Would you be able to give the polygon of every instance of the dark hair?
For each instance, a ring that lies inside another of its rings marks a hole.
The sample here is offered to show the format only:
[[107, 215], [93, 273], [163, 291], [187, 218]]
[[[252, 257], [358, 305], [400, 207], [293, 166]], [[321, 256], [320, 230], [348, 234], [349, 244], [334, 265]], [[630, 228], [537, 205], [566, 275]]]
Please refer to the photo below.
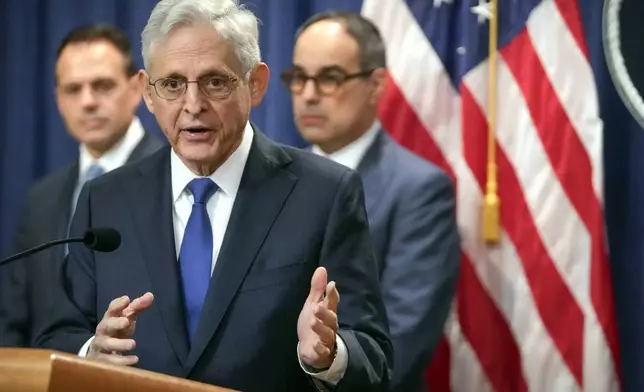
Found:
[[373, 22], [359, 14], [346, 11], [335, 11], [331, 10], [316, 14], [311, 17], [298, 28], [295, 38], [297, 40], [304, 30], [317, 22], [325, 20], [330, 20], [339, 22], [345, 26], [347, 34], [354, 38], [358, 45], [358, 52], [359, 64], [362, 70], [372, 70], [376, 68], [382, 68], [386, 67], [386, 52], [384, 43], [379, 30]]
[[73, 30], [63, 39], [58, 48], [57, 53], [57, 60], [62, 52], [68, 45], [78, 43], [85, 43], [101, 41], [106, 41], [112, 44], [123, 55], [125, 63], [125, 71], [128, 76], [132, 76], [136, 74], [137, 70], [134, 63], [132, 54], [130, 41], [126, 35], [120, 30], [113, 26], [106, 24], [94, 24], [81, 26]]

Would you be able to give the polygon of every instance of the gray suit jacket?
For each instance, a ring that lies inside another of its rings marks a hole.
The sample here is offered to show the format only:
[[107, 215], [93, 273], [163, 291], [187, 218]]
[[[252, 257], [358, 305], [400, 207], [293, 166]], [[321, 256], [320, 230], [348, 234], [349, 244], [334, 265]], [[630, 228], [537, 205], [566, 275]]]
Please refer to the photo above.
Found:
[[[64, 246], [57, 246], [28, 257], [0, 267], [0, 347], [30, 347], [40, 325], [49, 318], [53, 302], [55, 285], [60, 284], [57, 273], [64, 258]], [[52, 240], [66, 237], [71, 213], [72, 199], [78, 176], [78, 159], [76, 161], [36, 182], [29, 190], [14, 242], [14, 252], [18, 252]], [[128, 158], [127, 163], [131, 163], [149, 155], [156, 151], [164, 145], [162, 141], [146, 132], [143, 138]]]
[[388, 315], [391, 335], [395, 352], [392, 391], [409, 392], [426, 391], [423, 374], [437, 346], [455, 293], [460, 263], [460, 239], [457, 227], [455, 208], [455, 191], [451, 180], [448, 175], [429, 162], [413, 154], [392, 140], [385, 131], [381, 131], [366, 153], [357, 169], [363, 180], [367, 211], [375, 254], [380, 266], [382, 291]]

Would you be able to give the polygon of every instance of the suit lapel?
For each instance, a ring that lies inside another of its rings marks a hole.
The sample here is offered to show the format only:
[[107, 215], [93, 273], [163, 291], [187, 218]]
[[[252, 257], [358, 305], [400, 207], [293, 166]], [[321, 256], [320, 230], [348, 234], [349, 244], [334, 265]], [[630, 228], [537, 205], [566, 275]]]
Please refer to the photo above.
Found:
[[[77, 161], [65, 169], [61, 176], [60, 181], [55, 182], [55, 186], [47, 190], [47, 199], [51, 203], [57, 204], [46, 209], [53, 212], [52, 219], [43, 218], [42, 222], [50, 222], [51, 226], [47, 230], [51, 236], [50, 240], [65, 238], [69, 236], [69, 226], [71, 218], [71, 209], [73, 196], [78, 179], [79, 165]], [[64, 259], [66, 248], [65, 246], [57, 246], [52, 248], [49, 254], [48, 265], [42, 268], [58, 268]]]
[[133, 206], [131, 214], [141, 247], [142, 255], [150, 278], [155, 299], [155, 307], [159, 310], [169, 340], [180, 362], [184, 364], [188, 354], [188, 345], [187, 334], [183, 315], [184, 309], [181, 292], [173, 229], [171, 180], [170, 171], [170, 148], [165, 148], [155, 154], [139, 168], [140, 175], [139, 186], [129, 188], [129, 205]]
[[365, 197], [367, 215], [371, 217], [375, 216], [377, 209], [381, 206], [380, 197], [383, 189], [386, 189], [385, 178], [385, 173], [381, 164], [385, 151], [386, 144], [388, 141], [384, 131], [380, 130], [378, 134], [369, 148], [358, 166], [357, 170], [362, 179]]
[[188, 373], [193, 368], [216, 332], [223, 317], [253, 262], [271, 227], [292, 190], [296, 180], [291, 174], [280, 168], [291, 160], [283, 150], [258, 132], [255, 132], [253, 143], [243, 175], [219, 256], [215, 267], [198, 326], [186, 366]]
[[156, 139], [147, 132], [145, 132], [143, 137], [131, 153], [128, 158], [126, 163], [131, 163], [141, 159], [147, 156], [152, 154], [163, 146], [162, 142]]
[[[50, 189], [51, 200], [57, 202], [57, 207], [53, 209], [57, 213], [53, 220], [56, 224], [55, 233], [55, 238], [64, 238], [68, 236], [68, 231], [71, 218], [71, 210], [74, 192], [77, 185], [79, 173], [79, 164], [77, 160], [74, 164], [70, 165], [62, 175], [62, 181], [56, 184], [61, 188]], [[61, 260], [64, 254], [64, 247], [58, 247]]]

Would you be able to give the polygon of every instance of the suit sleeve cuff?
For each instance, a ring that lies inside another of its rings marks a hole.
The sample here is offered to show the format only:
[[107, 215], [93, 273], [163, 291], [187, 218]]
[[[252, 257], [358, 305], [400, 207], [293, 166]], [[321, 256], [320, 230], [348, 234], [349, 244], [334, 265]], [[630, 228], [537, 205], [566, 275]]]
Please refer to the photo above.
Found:
[[298, 345], [298, 360], [304, 372], [318, 380], [334, 386], [342, 379], [346, 370], [348, 363], [348, 352], [345, 344], [339, 334], [336, 334], [337, 355], [329, 368], [321, 372], [304, 364], [299, 354], [299, 342]]
[[91, 337], [91, 338], [87, 340], [78, 353], [78, 356], [81, 357], [86, 357], [89, 347], [94, 338], [94, 336]]

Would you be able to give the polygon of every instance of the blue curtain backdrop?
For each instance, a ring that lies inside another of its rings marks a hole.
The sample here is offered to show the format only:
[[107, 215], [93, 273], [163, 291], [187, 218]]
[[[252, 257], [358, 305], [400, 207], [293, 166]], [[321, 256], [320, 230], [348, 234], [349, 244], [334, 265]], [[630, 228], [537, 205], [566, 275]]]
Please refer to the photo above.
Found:
[[[2, 55], [0, 62], [0, 108], [2, 115], [0, 122], [0, 256], [7, 254], [19, 211], [28, 187], [34, 180], [70, 162], [77, 156], [77, 145], [65, 131], [54, 102], [54, 63], [57, 44], [68, 31], [77, 25], [92, 22], [110, 22], [125, 30], [132, 39], [140, 65], [140, 33], [156, 0], [1, 0], [0, 5], [0, 48]], [[601, 112], [605, 125], [606, 218], [617, 305], [623, 375], [626, 391], [643, 391], [644, 385], [644, 343], [640, 337], [644, 335], [644, 202], [644, 133], [621, 103], [607, 71], [602, 45], [601, 24], [602, 0], [582, 0], [583, 23], [600, 98]], [[274, 73], [264, 105], [253, 113], [253, 120], [273, 139], [295, 145], [303, 144], [293, 128], [288, 94], [279, 82], [278, 73], [290, 63], [294, 32], [298, 25], [315, 12], [330, 8], [341, 8], [359, 12], [361, 0], [256, 0], [244, 2], [261, 18], [261, 46], [264, 58]], [[139, 115], [147, 128], [161, 135], [154, 120], [143, 106]]]

